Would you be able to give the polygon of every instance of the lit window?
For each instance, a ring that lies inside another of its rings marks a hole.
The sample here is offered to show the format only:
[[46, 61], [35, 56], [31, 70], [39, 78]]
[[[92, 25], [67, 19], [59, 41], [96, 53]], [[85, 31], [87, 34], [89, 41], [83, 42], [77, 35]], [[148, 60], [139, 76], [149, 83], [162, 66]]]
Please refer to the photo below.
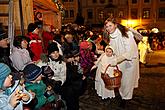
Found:
[[123, 18], [124, 16], [123, 10], [122, 12], [120, 9], [118, 16], [120, 17], [118, 18]]
[[143, 9], [143, 17], [142, 15], [143, 19], [149, 19], [150, 17], [150, 9]]

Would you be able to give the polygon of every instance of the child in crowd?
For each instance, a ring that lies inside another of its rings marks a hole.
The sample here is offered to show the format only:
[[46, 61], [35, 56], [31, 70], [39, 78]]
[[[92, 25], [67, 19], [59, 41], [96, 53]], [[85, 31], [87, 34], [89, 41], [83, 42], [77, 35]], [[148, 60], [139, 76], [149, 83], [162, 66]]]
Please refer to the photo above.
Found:
[[13, 45], [15, 46], [12, 48], [12, 52], [10, 56], [10, 58], [13, 64], [13, 67], [18, 71], [22, 71], [24, 67], [28, 64], [32, 62], [31, 57], [30, 59], [30, 55], [27, 49], [28, 47], [28, 42], [26, 36], [16, 36], [14, 39]]
[[[114, 55], [113, 56], [113, 51], [112, 47], [108, 45], [108, 46], [105, 47], [105, 52], [102, 54], [101, 55], [95, 63], [95, 64], [92, 68], [92, 69], [96, 67], [98, 67], [96, 72], [95, 83], [95, 88], [97, 92], [98, 95], [101, 96], [102, 99], [105, 99], [115, 97], [115, 95], [114, 90], [109, 90], [105, 88], [105, 85], [101, 77], [101, 73], [104, 73], [107, 66], [110, 64], [115, 65], [112, 63], [117, 61], [115, 61], [116, 59]], [[107, 69], [106, 74], [107, 72], [110, 77], [114, 77], [113, 72], [116, 67], [115, 66], [111, 66]]]
[[[48, 66], [52, 69], [53, 73], [54, 72], [52, 77], [49, 79], [52, 80], [51, 83], [55, 83], [53, 85], [54, 92], [58, 94], [59, 94], [61, 86], [62, 86], [66, 79], [66, 64], [63, 60], [62, 57], [59, 52], [58, 44], [54, 42], [53, 42], [49, 44], [47, 49], [48, 51], [48, 61], [43, 61], [45, 60], [40, 61], [37, 65], [40, 67], [44, 68]], [[41, 59], [45, 59], [47, 58], [43, 58]]]
[[24, 86], [20, 84], [20, 81], [13, 81], [12, 79], [12, 75], [10, 74], [11, 72], [10, 68], [5, 64], [4, 63], [0, 63], [0, 110], [23, 110], [23, 104], [28, 104], [32, 99], [32, 95], [28, 92], [25, 90]]
[[38, 102], [35, 106], [34, 109], [36, 110], [40, 109], [45, 106], [47, 105], [51, 105], [50, 103], [54, 101], [55, 97], [56, 96], [52, 95], [48, 97], [47, 97], [44, 95], [47, 89], [46, 85], [43, 83], [42, 78], [42, 69], [36, 65], [34, 64], [28, 64], [24, 69], [23, 71], [25, 76], [25, 86], [28, 91], [31, 91], [35, 93], [36, 95], [36, 99], [37, 97]]
[[94, 61], [96, 61], [96, 57], [95, 56], [93, 51], [92, 53], [92, 46], [91, 42], [85, 41], [84, 41], [80, 43], [80, 63], [83, 70], [83, 75], [84, 75], [83, 79], [85, 79], [87, 77], [91, 76], [90, 73], [90, 71], [93, 65], [94, 65]]

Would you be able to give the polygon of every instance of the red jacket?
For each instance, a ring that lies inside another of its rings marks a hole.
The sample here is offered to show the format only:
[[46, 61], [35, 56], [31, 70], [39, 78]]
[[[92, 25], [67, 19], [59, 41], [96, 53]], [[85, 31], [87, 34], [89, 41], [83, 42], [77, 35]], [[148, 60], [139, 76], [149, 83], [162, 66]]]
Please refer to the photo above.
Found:
[[38, 35], [36, 34], [30, 33], [26, 36], [30, 38], [30, 40], [29, 45], [31, 50], [34, 55], [32, 59], [32, 61], [36, 61], [40, 59], [40, 56], [43, 52], [42, 44], [41, 40], [40, 40]]

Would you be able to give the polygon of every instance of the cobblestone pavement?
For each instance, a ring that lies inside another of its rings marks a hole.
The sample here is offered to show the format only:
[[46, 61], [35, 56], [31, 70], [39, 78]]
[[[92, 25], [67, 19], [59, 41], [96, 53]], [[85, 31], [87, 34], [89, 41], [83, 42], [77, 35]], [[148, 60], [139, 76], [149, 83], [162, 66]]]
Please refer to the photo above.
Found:
[[148, 64], [146, 65], [140, 65], [140, 75], [139, 86], [138, 88], [134, 90], [134, 94], [133, 99], [129, 101], [126, 105], [125, 109], [122, 108], [118, 106], [120, 104], [119, 103], [118, 99], [114, 99], [103, 101], [97, 96], [96, 91], [95, 91], [93, 86], [94, 82], [90, 81], [89, 80], [89, 85], [88, 89], [84, 94], [84, 95], [80, 97], [80, 110], [165, 110], [165, 52], [164, 50], [162, 51], [157, 51], [153, 53], [150, 53], [147, 57]]

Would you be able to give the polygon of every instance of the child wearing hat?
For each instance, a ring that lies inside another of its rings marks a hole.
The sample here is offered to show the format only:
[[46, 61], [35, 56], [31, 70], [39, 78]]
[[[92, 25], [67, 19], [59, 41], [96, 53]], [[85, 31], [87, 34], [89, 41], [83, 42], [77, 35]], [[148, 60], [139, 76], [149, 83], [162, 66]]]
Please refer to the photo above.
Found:
[[116, 69], [115, 65], [114, 67], [114, 62], [116, 62], [116, 58], [113, 54], [113, 50], [111, 46], [108, 45], [107, 47], [106, 45], [105, 52], [102, 54], [101, 55], [95, 63], [95, 64], [92, 68], [92, 69], [96, 67], [97, 67], [96, 75], [95, 80], [95, 88], [97, 92], [98, 95], [103, 99], [111, 98], [115, 97], [115, 95], [114, 90], [110, 90], [106, 89], [103, 81], [101, 77], [101, 73], [104, 73], [106, 68], [109, 64], [113, 65], [109, 67], [106, 72], [110, 77], [114, 77], [113, 73], [114, 69]]
[[12, 75], [10, 75], [11, 71], [9, 67], [5, 64], [4, 63], [0, 63], [0, 110], [23, 110], [23, 104], [28, 104], [32, 99], [32, 95], [28, 92], [26, 90], [23, 85], [20, 85], [20, 81], [13, 81], [12, 79]]
[[54, 84], [53, 86], [54, 92], [59, 94], [59, 92], [61, 87], [64, 83], [66, 79], [66, 63], [64, 62], [62, 57], [59, 52], [58, 44], [55, 42], [53, 42], [49, 44], [47, 49], [48, 51], [48, 62], [44, 63], [46, 62], [39, 62], [37, 65], [43, 68], [47, 66], [49, 66], [52, 70], [55, 73], [49, 78], [56, 82]]
[[53, 95], [52, 95], [48, 97], [47, 97], [44, 95], [46, 91], [47, 88], [42, 79], [42, 69], [38, 66], [34, 64], [27, 64], [29, 65], [25, 66], [24, 71], [23, 69], [25, 80], [25, 86], [28, 91], [31, 91], [35, 93], [36, 95], [36, 99], [37, 97], [38, 102], [35, 106], [34, 108], [35, 110], [39, 109], [52, 102], [55, 100], [55, 96]]

